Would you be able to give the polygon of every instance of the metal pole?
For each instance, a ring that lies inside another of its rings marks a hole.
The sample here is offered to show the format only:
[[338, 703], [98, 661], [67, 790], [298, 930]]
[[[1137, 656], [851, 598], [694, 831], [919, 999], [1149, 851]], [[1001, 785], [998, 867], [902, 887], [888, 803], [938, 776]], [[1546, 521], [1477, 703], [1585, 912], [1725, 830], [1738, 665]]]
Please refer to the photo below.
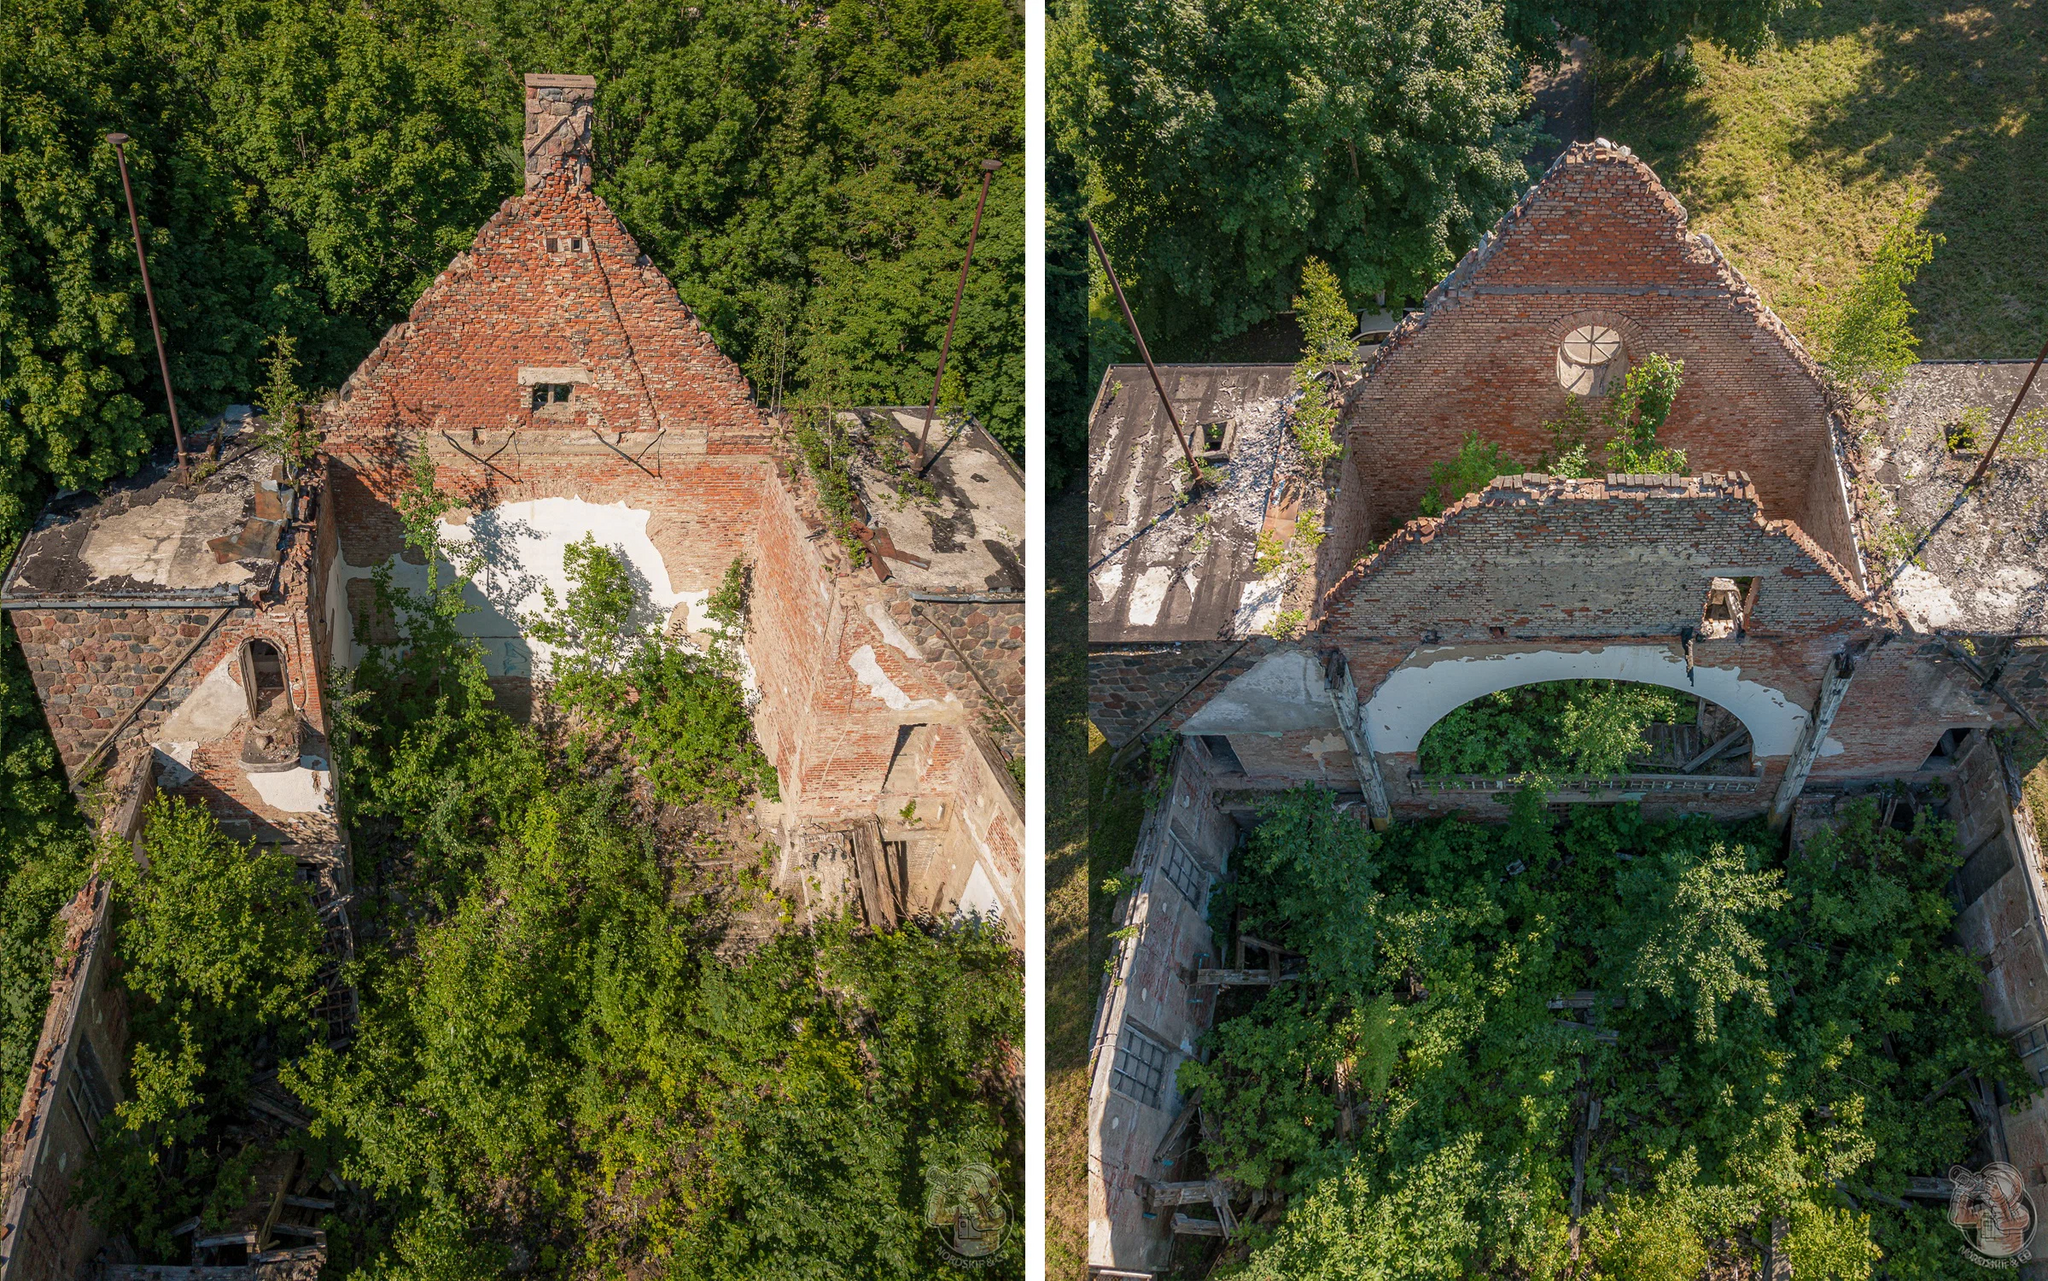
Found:
[[983, 182], [966, 250], [956, 286], [956, 295], [942, 344], [932, 395], [925, 415], [919, 441], [920, 476], [935, 459], [926, 459], [925, 454], [930, 426], [940, 394], [942, 379], [950, 348], [950, 343], [964, 295], [964, 288], [993, 173], [1001, 166], [999, 161], [990, 159], [982, 161]]
[[1168, 416], [1189, 468], [1190, 490], [1200, 485], [1201, 473], [1142, 335], [1132, 313], [1096, 228], [1090, 220], [1087, 224], [1090, 235], [1126, 321]]
[[2041, 353], [2037, 357], [2013, 402], [1999, 431], [1987, 450], [1976, 471], [1965, 485], [1965, 489], [1973, 488], [1983, 479], [1995, 453], [2041, 367], [2044, 360], [2048, 360], [2048, 343], [2044, 343]]
[[188, 481], [182, 435], [173, 393], [165, 348], [153, 299], [153, 292], [147, 266], [132, 189], [125, 163], [124, 145], [129, 136], [117, 132], [106, 135], [107, 141], [115, 147], [130, 219], [137, 259], [145, 289], [146, 302], [156, 346], [177, 455], [177, 473], [180, 484]]

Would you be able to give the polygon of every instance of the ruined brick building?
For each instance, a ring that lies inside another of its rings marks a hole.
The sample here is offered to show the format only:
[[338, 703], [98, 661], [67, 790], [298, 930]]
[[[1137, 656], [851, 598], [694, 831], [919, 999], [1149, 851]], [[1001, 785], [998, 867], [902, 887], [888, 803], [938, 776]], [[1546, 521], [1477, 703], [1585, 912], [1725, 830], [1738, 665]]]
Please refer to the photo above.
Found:
[[[1221, 964], [1203, 912], [1260, 794], [1317, 781], [1379, 825], [1438, 813], [1503, 814], [1517, 777], [1425, 776], [1416, 752], [1430, 726], [1475, 697], [1535, 682], [1595, 677], [1656, 684], [1699, 698], [1699, 723], [1656, 769], [1551, 782], [1554, 803], [1628, 801], [1788, 824], [1807, 807], [1891, 779], [1969, 785], [1965, 873], [1958, 882], [1967, 935], [1992, 955], [1994, 1018], [2014, 1038], [2036, 1035], [2048, 1067], [2048, 999], [2029, 992], [2047, 954], [2039, 847], [1986, 732], [2048, 720], [2048, 459], [2001, 456], [1985, 486], [1963, 490], [1979, 456], [1950, 429], [1972, 405], [2002, 417], [2027, 373], [2023, 361], [1916, 365], [1878, 423], [1855, 422], [1814, 361], [1638, 157], [1605, 141], [1571, 145], [1493, 230], [1345, 376], [1340, 458], [1312, 466], [1286, 425], [1293, 380], [1288, 366], [1168, 366], [1165, 391], [1219, 478], [1191, 494], [1169, 419], [1142, 365], [1107, 370], [1090, 420], [1090, 718], [1122, 749], [1169, 730], [1181, 734], [1165, 802], [1147, 819], [1114, 924], [1129, 933], [1098, 1010], [1090, 1103], [1090, 1262], [1101, 1276], [1146, 1277], [1166, 1263], [1174, 1230], [1218, 1234], [1217, 1221], [1172, 1210], [1213, 1190], [1173, 1185], [1168, 1162], [1192, 1124], [1172, 1082], [1213, 1008], [1198, 971]], [[1651, 352], [1683, 361], [1683, 386], [1657, 443], [1686, 451], [1691, 474], [1558, 477], [1537, 470], [1571, 404], [1597, 406]], [[1472, 432], [1528, 467], [1423, 518], [1433, 466], [1451, 461]], [[2048, 1179], [2039, 1108], [2008, 1127], [2035, 1180]]]
[[[586, 534], [624, 553], [653, 625], [681, 639], [705, 640], [705, 602], [735, 560], [748, 567], [752, 603], [743, 652], [758, 737], [778, 775], [780, 798], [755, 816], [782, 851], [778, 885], [805, 915], [851, 902], [875, 924], [918, 913], [998, 915], [1020, 946], [1023, 935], [1022, 802], [1008, 762], [1023, 751], [1023, 480], [1013, 461], [970, 419], [936, 426], [928, 489], [903, 479], [921, 422], [887, 407], [844, 416], [866, 451], [850, 477], [865, 506], [866, 565], [843, 548], [784, 432], [591, 186], [592, 78], [527, 76], [524, 189], [497, 212], [321, 410], [324, 448], [313, 466], [294, 473], [257, 445], [246, 411], [232, 411], [200, 445], [208, 460], [187, 484], [163, 461], [97, 495], [66, 495], [43, 512], [0, 584], [65, 769], [116, 830], [133, 835], [153, 790], [207, 805], [231, 835], [288, 848], [298, 859], [345, 956], [352, 881], [346, 835], [335, 818], [328, 680], [371, 639], [371, 573], [387, 564], [401, 585], [425, 579], [392, 504], [422, 451], [461, 506], [442, 519], [443, 541], [477, 553], [481, 567], [465, 623], [506, 706], [522, 708], [547, 652], [525, 637], [520, 619], [543, 608], [542, 586], [566, 596], [563, 548]], [[69, 1275], [100, 1243], [67, 1191], [99, 1119], [119, 1101], [124, 1053], [119, 1002], [104, 984], [104, 901], [77, 905], [78, 925], [19, 1115], [0, 1158], [5, 1187], [0, 1281]], [[347, 1020], [349, 993], [336, 986], [329, 1016]]]

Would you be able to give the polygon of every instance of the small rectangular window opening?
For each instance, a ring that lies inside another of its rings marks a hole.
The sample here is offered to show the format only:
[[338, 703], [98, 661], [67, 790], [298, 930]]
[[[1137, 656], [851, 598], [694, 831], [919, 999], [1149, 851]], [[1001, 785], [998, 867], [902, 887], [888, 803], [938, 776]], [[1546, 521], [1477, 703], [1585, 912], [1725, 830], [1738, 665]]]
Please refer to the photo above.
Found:
[[1202, 905], [1204, 892], [1211, 878], [1209, 871], [1197, 861], [1177, 832], [1169, 831], [1170, 856], [1165, 869], [1166, 877], [1187, 901], [1199, 911]]
[[551, 254], [559, 252], [559, 239], [552, 237], [546, 238], [546, 251]]
[[1246, 772], [1227, 736], [1221, 735], [1200, 735], [1200, 740], [1218, 767], [1226, 771], [1239, 774]]
[[1700, 633], [1701, 639], [1733, 639], [1744, 634], [1748, 617], [1756, 602], [1758, 578], [1750, 577], [1716, 577], [1711, 580], [1703, 606]]
[[572, 384], [535, 384], [532, 388], [531, 409], [539, 411], [551, 403], [559, 404], [566, 403], [571, 399]]
[[1160, 1088], [1164, 1081], [1168, 1053], [1165, 1047], [1127, 1026], [1118, 1037], [1111, 1075], [1113, 1088], [1148, 1106], [1160, 1106]]
[[581, 252], [583, 249], [583, 240], [580, 238], [571, 238], [570, 245], [572, 252]]

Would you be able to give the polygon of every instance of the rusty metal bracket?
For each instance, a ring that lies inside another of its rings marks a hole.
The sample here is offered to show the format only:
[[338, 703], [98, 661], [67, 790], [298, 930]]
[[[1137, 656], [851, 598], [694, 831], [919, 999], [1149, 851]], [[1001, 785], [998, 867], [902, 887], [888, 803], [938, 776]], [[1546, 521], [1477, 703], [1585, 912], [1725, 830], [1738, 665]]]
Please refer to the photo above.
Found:
[[639, 460], [657, 447], [666, 432], [666, 428], [657, 430], [655, 438], [637, 457], [605, 438], [600, 430], [594, 427], [588, 429], [600, 442], [650, 476], [659, 477], [659, 472], [650, 469]]
[[519, 483], [521, 479], [494, 465], [491, 461], [511, 447], [517, 435], [517, 429], [514, 429], [505, 442], [488, 455], [479, 455], [467, 449], [445, 430], [439, 432], [443, 439], [458, 452], [475, 462], [515, 483]]

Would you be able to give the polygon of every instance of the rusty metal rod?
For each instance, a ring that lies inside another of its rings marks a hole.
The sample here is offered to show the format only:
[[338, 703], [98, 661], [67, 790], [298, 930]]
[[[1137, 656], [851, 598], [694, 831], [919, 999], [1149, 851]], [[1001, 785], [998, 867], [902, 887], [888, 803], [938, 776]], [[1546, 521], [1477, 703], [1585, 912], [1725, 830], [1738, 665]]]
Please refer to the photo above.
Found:
[[1984, 477], [1998, 447], [2014, 419], [2023, 400], [2040, 370], [2044, 360], [2048, 360], [2048, 343], [2044, 344], [2013, 402], [1999, 431], [1988, 448], [1976, 471], [1965, 485], [1965, 489], [1974, 488]]
[[116, 131], [105, 136], [116, 150], [138, 263], [145, 289], [145, 299], [155, 341], [177, 456], [177, 472], [180, 483], [188, 482], [185, 450], [169, 372], [166, 351], [153, 298], [153, 293], [128, 172], [126, 168], [124, 145], [129, 136]]
[[1191, 490], [1200, 484], [1201, 473], [1141, 332], [1135, 320], [1099, 235], [1090, 220], [1086, 225], [1117, 300], [1159, 397], [1165, 407], [1169, 421], [1182, 448], [1189, 470], [1189, 485]]
[[964, 288], [993, 173], [1001, 166], [995, 158], [982, 161], [983, 182], [967, 246], [956, 285], [956, 294], [941, 348], [932, 395], [925, 414], [919, 441], [920, 476], [936, 460], [936, 456], [928, 460], [925, 456], [930, 425], [935, 412], [952, 337], [964, 296]]

